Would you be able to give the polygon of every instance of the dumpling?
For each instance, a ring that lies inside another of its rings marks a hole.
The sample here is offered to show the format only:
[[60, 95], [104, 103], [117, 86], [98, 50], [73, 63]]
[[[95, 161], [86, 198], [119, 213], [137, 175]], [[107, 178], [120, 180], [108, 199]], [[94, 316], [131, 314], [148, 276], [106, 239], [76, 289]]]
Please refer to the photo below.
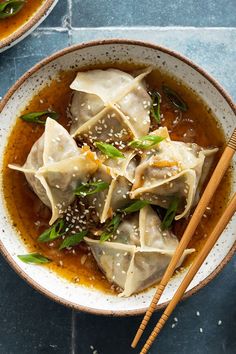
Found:
[[166, 128], [161, 128], [151, 134], [165, 136], [165, 139], [155, 147], [143, 153], [140, 165], [136, 168], [135, 175], [135, 180], [129, 197], [149, 200], [154, 204], [167, 209], [175, 195], [179, 198], [178, 214], [176, 220], [188, 215], [191, 208], [196, 204], [200, 189], [209, 171], [211, 164], [213, 155], [219, 149], [213, 149], [207, 150], [203, 149], [196, 144], [188, 144], [176, 141], [171, 141], [168, 132]]
[[87, 204], [93, 206], [99, 219], [102, 224], [110, 217], [112, 217], [113, 213], [118, 209], [120, 209], [127, 205], [129, 201], [129, 193], [131, 189], [132, 185], [129, 180], [125, 177], [121, 175], [117, 175], [112, 169], [105, 165], [101, 165], [93, 175], [93, 181], [103, 181], [109, 184], [108, 188], [93, 195], [85, 197]]
[[[92, 70], [85, 72], [79, 72], [70, 87], [75, 91], [72, 101], [71, 108], [72, 120], [71, 133], [73, 136], [82, 135], [83, 139], [90, 131], [90, 140], [112, 141], [127, 140], [147, 134], [150, 126], [150, 113], [151, 99], [146, 90], [143, 80], [146, 75], [150, 73], [151, 69], [149, 68], [135, 78], [131, 75], [125, 72], [116, 69], [98, 70]], [[117, 134], [124, 129], [124, 134]]]
[[110, 158], [106, 158], [103, 162], [103, 164], [110, 167], [113, 172], [117, 175], [123, 176], [127, 178], [132, 184], [134, 181], [135, 170], [139, 163], [140, 158], [138, 154], [133, 150], [125, 150], [127, 151], [123, 151], [124, 158], [115, 158], [117, 159]]
[[[160, 227], [161, 221], [153, 209], [149, 206], [145, 206], [139, 213], [132, 214], [122, 221], [116, 232], [110, 240], [102, 243], [100, 241], [87, 238], [84, 239], [89, 246], [100, 268], [104, 273], [109, 281], [118, 285], [123, 291], [119, 296], [129, 296], [134, 293], [138, 292], [159, 281], [163, 275], [178, 245], [178, 239], [169, 231], [163, 232]], [[194, 251], [193, 248], [185, 251], [178, 265], [179, 267], [186, 256]]]
[[34, 191], [44, 204], [52, 209], [52, 216], [50, 222], [51, 225], [66, 209], [74, 200], [74, 191], [78, 183], [87, 182], [91, 175], [97, 170], [99, 163], [95, 153], [92, 153], [88, 147], [79, 149], [73, 139], [63, 127], [53, 119], [48, 118], [46, 124], [44, 133], [33, 146], [23, 167], [12, 165], [8, 165], [11, 168], [25, 173], [26, 179]]
[[135, 138], [135, 133], [132, 126], [127, 118], [115, 105], [109, 105], [100, 112], [89, 120], [79, 128], [77, 130], [73, 137], [77, 137], [82, 141], [87, 143], [91, 145], [97, 141], [102, 141], [108, 143], [127, 143]]

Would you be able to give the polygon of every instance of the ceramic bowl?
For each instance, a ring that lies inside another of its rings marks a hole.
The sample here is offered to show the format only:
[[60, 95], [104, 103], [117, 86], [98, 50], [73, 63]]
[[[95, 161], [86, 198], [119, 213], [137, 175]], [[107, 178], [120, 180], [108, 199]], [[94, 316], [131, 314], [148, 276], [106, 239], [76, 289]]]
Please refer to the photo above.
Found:
[[57, 4], [58, 0], [45, 0], [42, 4], [30, 18], [27, 22], [22, 25], [16, 30], [11, 34], [2, 40], [0, 40], [0, 53], [10, 48], [22, 40], [32, 32], [50, 13], [56, 4]]
[[[1, 118], [1, 125], [0, 156], [2, 160], [9, 133], [16, 120], [16, 112], [20, 112], [37, 92], [50, 82], [51, 78], [56, 78], [60, 70], [67, 70], [71, 68], [80, 68], [87, 65], [111, 62], [132, 62], [161, 69], [181, 80], [188, 86], [199, 94], [213, 111], [228, 138], [235, 126], [235, 108], [229, 96], [217, 82], [199, 67], [183, 56], [173, 51], [153, 44], [124, 40], [107, 40], [78, 45], [63, 50], [40, 62], [19, 79], [6, 95], [0, 106]], [[22, 263], [16, 255], [27, 253], [26, 247], [13, 227], [5, 206], [4, 198], [1, 185], [0, 221], [1, 227], [5, 229], [5, 233], [0, 234], [0, 247], [3, 254], [10, 264], [26, 281], [43, 294], [58, 302], [76, 309], [98, 314], [123, 315], [142, 314], [148, 306], [156, 288], [127, 298], [120, 298], [116, 296], [104, 294], [97, 290], [73, 284], [55, 274], [45, 267], [31, 265]], [[191, 295], [204, 286], [222, 269], [232, 256], [236, 248], [236, 218], [234, 218], [222, 235], [186, 292], [185, 298]], [[165, 306], [172, 297], [187, 270], [174, 277], [170, 282], [160, 300], [159, 308]], [[236, 188], [236, 168], [234, 160], [234, 191]]]

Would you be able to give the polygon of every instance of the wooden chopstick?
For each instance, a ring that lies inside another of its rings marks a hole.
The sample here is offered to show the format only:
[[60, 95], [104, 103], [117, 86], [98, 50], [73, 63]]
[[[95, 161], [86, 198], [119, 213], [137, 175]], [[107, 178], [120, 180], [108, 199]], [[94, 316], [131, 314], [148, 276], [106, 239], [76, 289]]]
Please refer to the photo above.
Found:
[[167, 268], [161, 281], [158, 286], [155, 294], [149, 307], [135, 336], [131, 345], [134, 349], [135, 348], [147, 325], [165, 288], [174, 272], [177, 265], [183, 253], [191, 239], [205, 211], [205, 210], [214, 194], [226, 171], [230, 164], [232, 158], [236, 149], [236, 127], [218, 163], [202, 196], [195, 210], [176, 250]]
[[205, 245], [195, 259], [188, 272], [181, 283], [174, 296], [165, 310], [148, 339], [146, 343], [140, 353], [141, 354], [146, 354], [166, 322], [178, 303], [181, 299], [185, 291], [198, 271], [204, 261], [208, 255], [221, 234], [227, 225], [233, 215], [236, 211], [236, 192], [233, 197], [207, 240]]

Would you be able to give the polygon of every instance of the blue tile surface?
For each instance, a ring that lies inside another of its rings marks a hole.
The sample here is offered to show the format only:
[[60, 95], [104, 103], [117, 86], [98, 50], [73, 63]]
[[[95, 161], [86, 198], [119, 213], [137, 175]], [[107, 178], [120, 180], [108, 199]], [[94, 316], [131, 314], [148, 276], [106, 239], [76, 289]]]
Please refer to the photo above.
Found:
[[42, 295], [39, 294], [29, 286], [21, 279], [10, 268], [0, 255], [1, 283], [0, 290], [0, 316], [1, 320], [0, 333], [0, 353], [5, 354], [52, 353], [63, 354], [70, 353], [71, 349], [71, 311], [68, 309], [53, 302]]
[[[150, 351], [150, 354], [187, 354], [191, 353], [196, 354], [234, 354], [236, 346], [236, 338], [235, 333], [236, 327], [235, 322], [236, 318], [235, 299], [234, 295], [236, 288], [236, 283], [232, 278], [232, 273], [235, 272], [236, 260], [233, 260], [220, 275], [207, 286], [197, 294], [186, 301], [182, 302], [176, 309]], [[142, 318], [141, 316], [130, 318], [112, 318], [87, 315], [88, 314], [77, 314], [76, 323], [77, 334], [76, 341], [76, 353], [83, 354], [87, 354], [92, 352], [90, 346], [93, 346], [100, 354], [127, 354], [131, 353], [138, 354], [146, 338], [143, 338], [136, 350], [131, 350], [130, 345], [131, 340]], [[146, 333], [150, 333], [162, 312], [158, 312], [153, 317]], [[202, 333], [199, 331], [202, 327]]]
[[[236, 56], [236, 4], [235, 0], [220, 1], [190, 0], [128, 0], [59, 0], [54, 10], [35, 32], [14, 47], [0, 55], [0, 98], [4, 95], [10, 86], [29, 68], [50, 54], [69, 45], [95, 39], [124, 37], [150, 41], [170, 47], [186, 55], [210, 72], [229, 92], [236, 100], [235, 60]], [[142, 317], [120, 318], [99, 317], [82, 313], [76, 313], [55, 303], [39, 294], [18, 277], [0, 255], [0, 354], [94, 354], [120, 354], [139, 353], [130, 349], [130, 340]], [[150, 352], [164, 354], [232, 354], [236, 353], [236, 311], [235, 306], [236, 280], [236, 258], [234, 257], [221, 274], [197, 294], [179, 305]], [[161, 314], [156, 312], [152, 320], [152, 326]], [[111, 27], [113, 26], [139, 26], [134, 28]], [[144, 25], [158, 27], [139, 27]], [[220, 28], [201, 28], [203, 27], [222, 27]], [[198, 310], [201, 316], [195, 315]], [[218, 325], [219, 319], [223, 324]], [[199, 328], [204, 329], [201, 334]]]
[[53, 8], [53, 13], [48, 17], [47, 17], [41, 25], [41, 27], [58, 27], [65, 26], [67, 22], [69, 17], [68, 14], [69, 2], [66, 0], [59, 0], [54, 9]]
[[205, 26], [236, 26], [236, 5], [235, 0], [229, 0], [225, 1], [219, 0], [179, 0], [175, 1], [171, 0], [121, 0], [117, 1], [111, 0], [76, 0], [72, 3], [74, 4], [72, 26], [83, 27], [116, 26], [134, 26], [138, 25], [167, 26], [194, 26], [198, 27]]

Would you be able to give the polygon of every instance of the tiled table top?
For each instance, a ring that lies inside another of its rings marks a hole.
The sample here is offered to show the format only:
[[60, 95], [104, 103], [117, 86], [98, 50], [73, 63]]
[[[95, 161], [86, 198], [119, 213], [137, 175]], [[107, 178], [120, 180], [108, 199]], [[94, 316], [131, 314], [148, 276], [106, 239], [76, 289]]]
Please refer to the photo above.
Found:
[[[35, 32], [16, 46], [0, 55], [0, 96], [3, 96], [16, 79], [39, 60], [56, 51], [69, 45], [94, 39], [122, 37], [139, 39], [158, 43], [182, 52], [207, 70], [236, 98], [235, 62], [236, 54], [236, 7], [235, 0], [220, 1], [190, 0], [159, 0], [119, 0], [60, 0], [53, 12]], [[130, 349], [130, 339], [141, 318], [117, 318], [101, 317], [73, 312], [69, 309], [55, 303], [39, 294], [22, 281], [10, 268], [0, 255], [0, 354], [89, 354], [97, 351], [100, 354], [118, 354], [139, 353]], [[236, 309], [235, 305], [236, 283], [236, 258], [234, 257], [219, 276], [197, 294], [180, 304], [156, 343], [149, 353], [182, 354], [192, 353], [197, 354], [234, 354], [236, 350]], [[153, 325], [161, 313], [155, 313], [152, 323]], [[112, 26], [127, 26], [125, 28]], [[196, 314], [199, 310], [200, 316]]]

